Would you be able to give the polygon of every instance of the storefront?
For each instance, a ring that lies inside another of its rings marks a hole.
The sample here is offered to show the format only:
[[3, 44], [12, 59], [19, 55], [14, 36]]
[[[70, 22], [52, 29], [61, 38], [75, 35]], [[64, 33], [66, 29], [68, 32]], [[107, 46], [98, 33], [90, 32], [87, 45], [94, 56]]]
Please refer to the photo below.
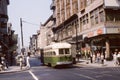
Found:
[[103, 53], [106, 58], [111, 57], [112, 57], [113, 53], [117, 50], [118, 51], [120, 51], [120, 39], [119, 28], [110, 28], [112, 29], [108, 28], [101, 28], [97, 29], [93, 31], [87, 33], [82, 36], [85, 38], [87, 37], [87, 41], [89, 41], [85, 44], [88, 44], [91, 49], [91, 51], [95, 53], [96, 52], [100, 52], [102, 55]]

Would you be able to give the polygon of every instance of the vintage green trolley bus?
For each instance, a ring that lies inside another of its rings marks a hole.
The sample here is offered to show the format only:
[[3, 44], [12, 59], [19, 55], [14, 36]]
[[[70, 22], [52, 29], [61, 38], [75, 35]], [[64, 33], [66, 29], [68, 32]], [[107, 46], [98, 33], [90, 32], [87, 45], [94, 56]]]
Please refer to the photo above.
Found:
[[71, 44], [67, 43], [63, 42], [65, 43], [54, 43], [50, 45], [45, 47], [43, 51], [44, 51], [43, 58], [44, 56], [44, 64], [47, 65], [54, 67], [56, 66], [63, 65], [71, 65], [72, 63], [71, 48]]

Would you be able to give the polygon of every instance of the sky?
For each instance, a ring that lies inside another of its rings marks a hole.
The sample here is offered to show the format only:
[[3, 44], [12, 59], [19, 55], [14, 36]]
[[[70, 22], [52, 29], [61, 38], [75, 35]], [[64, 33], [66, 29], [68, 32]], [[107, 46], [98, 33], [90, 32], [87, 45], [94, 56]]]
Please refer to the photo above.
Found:
[[[40, 28], [40, 23], [45, 23], [45, 21], [49, 18], [52, 13], [52, 10], [50, 10], [50, 6], [52, 2], [52, 0], [10, 0], [10, 4], [8, 6], [8, 14], [9, 18], [8, 22], [11, 23], [12, 23], [12, 29], [15, 30], [15, 34], [19, 34], [18, 35], [20, 39], [21, 40], [21, 33], [20, 22], [20, 18], [22, 18], [23, 30], [23, 35], [24, 45], [25, 47], [29, 46], [30, 38], [32, 35], [37, 33], [37, 30], [41, 29]], [[21, 42], [20, 40], [20, 45], [21, 43]]]

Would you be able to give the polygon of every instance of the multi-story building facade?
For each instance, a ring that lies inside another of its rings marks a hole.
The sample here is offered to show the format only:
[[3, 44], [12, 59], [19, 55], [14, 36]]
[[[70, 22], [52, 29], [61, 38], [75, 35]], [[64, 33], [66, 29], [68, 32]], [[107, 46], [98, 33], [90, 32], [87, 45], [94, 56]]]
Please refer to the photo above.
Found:
[[7, 13], [7, 7], [9, 4], [9, 0], [0, 0], [0, 63], [1, 61], [1, 56], [4, 54], [6, 54], [9, 47], [7, 46], [9, 45], [8, 42], [7, 27], [8, 16]]
[[[0, 40], [2, 44], [1, 43], [2, 48], [1, 52], [0, 57], [4, 55], [6, 60], [7, 60], [9, 66], [10, 65], [15, 65], [16, 63], [15, 58], [17, 54], [17, 51], [16, 51], [18, 47], [17, 42], [18, 44], [18, 34], [13, 33], [16, 31], [12, 30], [12, 24], [11, 23], [7, 23], [7, 33], [4, 33], [4, 36], [0, 39], [2, 40]], [[3, 42], [3, 40], [4, 40], [4, 41]]]
[[5, 42], [5, 40], [7, 36], [6, 37], [7, 33], [7, 24], [8, 18], [7, 11], [7, 7], [9, 4], [9, 0], [0, 0], [0, 45], [3, 47], [1, 48], [5, 47], [3, 48], [7, 48], [9, 47], [5, 45], [7, 45]]
[[38, 39], [39, 44], [38, 42], [39, 49], [42, 49], [46, 46], [50, 44], [51, 44], [51, 43], [53, 40], [53, 35], [52, 28], [53, 24], [52, 17], [51, 15], [44, 24], [41, 24], [40, 29], [38, 33], [38, 37], [39, 41]]
[[53, 18], [53, 16], [50, 16], [46, 21], [45, 23], [40, 25], [40, 30], [37, 31], [37, 53], [41, 55], [42, 52], [41, 52], [45, 46], [46, 46], [52, 43], [50, 42], [53, 42], [53, 35], [52, 28], [54, 24], [53, 21], [54, 23]]
[[18, 38], [18, 34], [14, 34], [14, 32], [16, 31], [12, 30], [12, 24], [10, 23], [8, 23], [8, 18], [9, 20], [8, 16], [7, 7], [9, 4], [9, 0], [0, 0], [0, 63], [1, 61], [1, 57], [5, 57], [5, 58], [8, 63], [8, 65], [15, 65], [15, 58], [17, 54], [17, 50], [16, 52], [18, 45], [17, 44]]
[[44, 25], [43, 27], [43, 24], [41, 24], [40, 29], [37, 35], [38, 41], [37, 45], [38, 43], [38, 48], [41, 49], [43, 49], [46, 45], [46, 34], [45, 33], [47, 29]]
[[30, 43], [29, 47], [31, 54], [35, 54], [35, 53], [37, 49], [37, 34], [34, 34], [34, 36], [33, 34], [31, 38], [30, 36]]
[[72, 52], [73, 54], [77, 52], [79, 50], [84, 50], [82, 49], [89, 51], [89, 50], [96, 51], [96, 50], [102, 53], [104, 53], [105, 56], [110, 57], [110, 54], [115, 51], [120, 51], [120, 12], [120, 0], [53, 0], [53, 2], [51, 6], [51, 8], [53, 11], [53, 16], [56, 18], [54, 19], [56, 24], [53, 29], [55, 40], [60, 41], [64, 41], [68, 42], [72, 44]]
[[17, 45], [17, 41], [18, 35], [13, 33], [16, 31], [12, 30], [12, 26], [11, 23], [7, 23], [8, 21], [8, 14], [7, 10], [8, 12], [7, 7], [9, 4], [9, 0], [0, 0], [0, 63], [1, 61], [1, 57], [5, 57], [5, 58], [7, 61], [9, 65], [13, 65], [15, 61], [15, 56], [14, 52], [16, 52]]

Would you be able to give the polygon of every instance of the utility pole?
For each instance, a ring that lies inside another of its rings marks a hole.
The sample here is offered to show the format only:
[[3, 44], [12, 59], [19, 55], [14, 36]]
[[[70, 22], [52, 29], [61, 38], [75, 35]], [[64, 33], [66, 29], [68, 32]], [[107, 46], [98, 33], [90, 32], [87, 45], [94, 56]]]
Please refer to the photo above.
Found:
[[21, 32], [21, 42], [22, 46], [21, 53], [23, 56], [25, 51], [24, 45], [23, 34], [23, 23], [22, 25], [23, 22], [29, 24], [37, 26], [39, 26], [39, 25], [32, 23], [22, 20], [22, 18], [20, 18], [20, 22]]
[[77, 27], [78, 29], [78, 24], [75, 25], [76, 31], [76, 52], [78, 55], [78, 31]]
[[23, 32], [22, 25], [22, 18], [20, 18], [20, 22], [21, 32], [21, 38], [22, 48], [24, 48], [23, 36]]

